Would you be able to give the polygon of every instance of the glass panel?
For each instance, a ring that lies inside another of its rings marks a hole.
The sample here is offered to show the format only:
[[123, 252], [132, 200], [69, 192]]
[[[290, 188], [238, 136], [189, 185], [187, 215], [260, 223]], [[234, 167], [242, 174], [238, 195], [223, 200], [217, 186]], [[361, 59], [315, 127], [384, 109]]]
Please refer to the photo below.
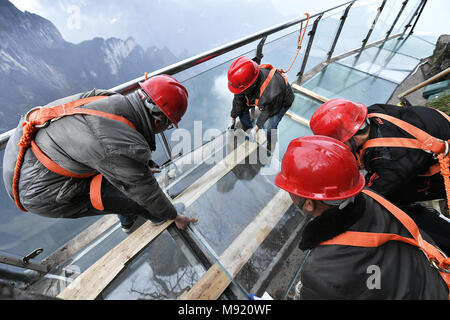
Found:
[[363, 103], [369, 105], [376, 103], [386, 103], [389, 99], [398, 84], [375, 77], [354, 69], [335, 63], [328, 66], [310, 80], [303, 84], [304, 87], [313, 91], [329, 99], [336, 98], [343, 98]]
[[410, 0], [406, 6], [405, 9], [395, 27], [394, 26], [393, 34], [401, 32], [404, 32], [405, 28], [405, 27], [411, 20], [421, 2], [420, 0]]
[[260, 172], [264, 165], [259, 162], [253, 164], [249, 164], [249, 158], [254, 160], [255, 154], [246, 159], [246, 163], [241, 163], [236, 166], [188, 208], [186, 214], [194, 217], [198, 217], [199, 223], [194, 226], [208, 245], [213, 249], [215, 254], [219, 256], [266, 205], [279, 189], [269, 180], [270, 176], [265, 176]]
[[278, 127], [279, 141], [278, 145], [279, 151], [274, 154], [279, 154], [279, 159], [281, 160], [285, 153], [290, 142], [294, 139], [300, 137], [312, 135], [312, 131], [307, 127], [293, 120], [287, 116], [285, 116], [280, 123]]
[[356, 7], [357, 3], [356, 2], [350, 10], [334, 52], [333, 56], [338, 56], [342, 54], [361, 47], [363, 41], [367, 35], [376, 16], [379, 3], [373, 3], [367, 6]]
[[[263, 48], [263, 56], [262, 63], [272, 64], [274, 67], [283, 69], [287, 71], [289, 67], [294, 59], [297, 52], [297, 47], [299, 35], [299, 30], [297, 30], [281, 38], [275, 40], [269, 43], [266, 43]], [[298, 78], [297, 74], [300, 70], [309, 39], [308, 33], [312, 27], [311, 23], [308, 27], [303, 41], [302, 48], [290, 70], [285, 74], [289, 81], [290, 82], [296, 81]], [[313, 56], [313, 60], [319, 63], [321, 61], [314, 60]], [[302, 28], [302, 33], [304, 32]]]
[[[305, 70], [305, 73], [309, 71], [322, 62], [327, 60], [328, 54], [330, 50], [334, 40], [341, 21], [341, 18], [344, 12], [345, 11], [340, 11], [328, 17], [324, 17], [319, 21], [313, 43]], [[307, 42], [303, 46], [303, 50], [306, 50]]]
[[[402, 6], [403, 1], [393, 0], [388, 0], [385, 5], [383, 10], [380, 15], [376, 24], [368, 41], [370, 43], [385, 38], [388, 30], [390, 29]], [[406, 13], [404, 9], [402, 16]], [[398, 20], [397, 23], [401, 23]], [[380, 6], [382, 2], [378, 5]]]
[[[175, 299], [194, 285], [205, 271], [203, 267], [195, 257], [190, 253], [188, 248], [183, 244], [181, 240], [176, 241], [167, 230], [165, 231], [141, 252], [103, 292], [102, 295], [106, 300], [166, 300]], [[167, 257], [170, 252], [170, 259]]]
[[384, 49], [399, 53], [420, 59], [426, 58], [432, 55], [434, 51], [436, 41], [436, 37], [430, 36], [420, 36], [412, 35], [403, 39], [397, 38], [389, 41], [379, 46]]
[[[261, 287], [264, 280], [269, 278], [272, 270], [269, 266], [275, 265], [278, 261], [280, 251], [290, 244], [292, 231], [302, 223], [304, 218], [295, 207], [291, 206], [292, 202], [287, 194], [274, 185], [274, 176], [280, 169], [280, 162], [273, 159], [271, 169], [258, 161], [254, 164], [251, 159], [256, 159], [256, 153], [266, 150], [262, 148], [257, 150], [244, 161], [238, 164], [229, 172], [195, 201], [187, 210], [186, 214], [198, 218], [199, 222], [191, 227], [197, 240], [201, 242], [214, 261], [218, 262], [225, 272], [246, 294]], [[284, 203], [278, 202], [281, 193], [284, 197]], [[269, 211], [268, 206], [275, 206]], [[275, 221], [269, 221], [275, 216]]]
[[401, 83], [415, 68], [420, 61], [420, 60], [400, 54], [397, 54], [391, 51], [385, 50], [378, 47], [373, 47], [363, 51], [360, 55], [356, 55], [340, 60], [339, 63], [362, 71], [394, 82]]

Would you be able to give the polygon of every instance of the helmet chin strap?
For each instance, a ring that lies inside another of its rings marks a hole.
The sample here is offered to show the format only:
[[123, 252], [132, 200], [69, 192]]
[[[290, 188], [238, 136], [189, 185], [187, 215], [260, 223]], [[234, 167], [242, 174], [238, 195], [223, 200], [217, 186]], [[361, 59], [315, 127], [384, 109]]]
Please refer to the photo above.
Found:
[[353, 137], [352, 137], [348, 140], [351, 146], [351, 149], [354, 154], [358, 153], [357, 152], [358, 147], [357, 146], [355, 141]]

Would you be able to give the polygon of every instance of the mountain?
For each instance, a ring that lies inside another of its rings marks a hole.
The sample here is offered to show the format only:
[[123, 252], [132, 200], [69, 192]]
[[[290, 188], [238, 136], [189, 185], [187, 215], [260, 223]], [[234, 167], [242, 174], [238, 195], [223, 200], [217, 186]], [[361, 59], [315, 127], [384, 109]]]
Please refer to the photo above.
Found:
[[138, 45], [132, 37], [125, 40], [114, 38], [104, 39], [99, 37], [76, 44], [65, 41], [55, 26], [49, 21], [35, 14], [27, 12], [22, 12], [7, 0], [0, 0], [0, 133], [15, 127], [20, 117], [25, 111], [34, 106], [43, 105], [51, 101], [62, 97], [96, 88], [107, 89], [140, 76], [144, 74], [180, 60], [166, 48], [159, 49], [153, 46], [145, 49]]

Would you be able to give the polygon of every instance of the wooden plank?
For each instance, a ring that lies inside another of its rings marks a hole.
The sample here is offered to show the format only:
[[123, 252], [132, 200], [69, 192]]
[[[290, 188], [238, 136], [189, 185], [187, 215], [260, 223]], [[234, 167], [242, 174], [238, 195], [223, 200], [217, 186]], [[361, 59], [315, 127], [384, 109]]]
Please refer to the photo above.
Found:
[[[252, 255], [259, 247], [284, 214], [292, 204], [292, 200], [287, 192], [281, 189], [259, 214], [243, 231], [232, 243], [222, 255], [219, 259], [220, 264], [224, 267], [227, 273], [234, 277], [248, 261]], [[211, 300], [218, 299], [232, 281], [217, 263], [208, 270], [190, 290], [183, 293], [178, 300]]]
[[288, 111], [287, 110], [286, 115], [289, 117], [293, 120], [309, 128], [310, 126], [310, 124], [309, 120], [306, 119], [295, 114], [296, 113], [290, 113], [292, 112]]
[[[159, 226], [152, 226], [149, 220], [101, 258], [90, 267], [59, 294], [57, 298], [75, 300], [84, 300], [95, 299], [106, 287], [123, 269], [129, 261], [151, 242], [174, 221], [170, 220]], [[248, 155], [257, 149], [257, 143], [252, 143], [245, 141], [222, 160], [176, 198], [174, 199], [173, 203], [184, 202], [186, 209], [205, 192], [239, 163], [243, 161]], [[257, 141], [262, 141], [265, 139], [260, 134]]]
[[296, 90], [317, 100], [322, 102], [326, 102], [330, 100], [329, 99], [318, 94], [310, 90], [298, 85], [294, 83], [293, 85], [292, 83], [292, 88]]
[[89, 243], [94, 240], [104, 232], [114, 225], [119, 221], [117, 215], [105, 215], [82, 232], [80, 233], [74, 238], [64, 245], [51, 255], [42, 261], [43, 264], [52, 268], [64, 261], [76, 253], [83, 248]]
[[153, 226], [148, 222], [144, 223], [141, 227], [126, 238], [118, 245], [107, 253], [78, 277], [57, 296], [59, 299], [84, 300], [94, 300], [103, 290], [119, 273], [130, 259], [138, 253], [150, 242], [154, 239], [174, 221], [170, 220], [158, 226]]
[[428, 79], [415, 86], [404, 92], [399, 95], [398, 94], [398, 99], [400, 99], [421, 88], [427, 85], [432, 83], [440, 78], [445, 76], [450, 73], [450, 67]]

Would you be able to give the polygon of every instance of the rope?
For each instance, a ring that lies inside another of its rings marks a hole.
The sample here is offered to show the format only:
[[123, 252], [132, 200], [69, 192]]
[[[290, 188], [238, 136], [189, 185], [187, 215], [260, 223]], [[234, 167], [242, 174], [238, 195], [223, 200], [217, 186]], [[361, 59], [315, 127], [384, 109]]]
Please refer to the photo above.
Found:
[[14, 172], [13, 185], [12, 183], [13, 193], [14, 199], [17, 206], [20, 210], [25, 212], [27, 211], [22, 205], [20, 201], [19, 192], [20, 169], [21, 169], [23, 163], [26, 150], [28, 149], [38, 128], [34, 126], [40, 123], [32, 121], [30, 122], [23, 122], [23, 134], [18, 144], [19, 148], [20, 147], [18, 155]]
[[285, 73], [289, 72], [289, 71], [293, 65], [301, 49], [301, 44], [302, 46], [303, 39], [306, 33], [307, 28], [309, 23], [310, 18], [310, 14], [308, 13], [303, 13], [305, 14], [307, 18], [305, 27], [303, 32], [302, 34], [303, 24], [303, 20], [301, 23], [299, 34], [299, 36], [297, 46], [297, 51], [295, 56], [291, 64], [287, 70], [286, 71], [283, 69], [278, 69], [281, 73]]
[[444, 154], [442, 153], [438, 155], [438, 157], [441, 169], [441, 175], [442, 175], [444, 179], [444, 183], [446, 194], [447, 200], [447, 204], [450, 214], [450, 171], [449, 167], [450, 159], [449, 155], [444, 156]]

